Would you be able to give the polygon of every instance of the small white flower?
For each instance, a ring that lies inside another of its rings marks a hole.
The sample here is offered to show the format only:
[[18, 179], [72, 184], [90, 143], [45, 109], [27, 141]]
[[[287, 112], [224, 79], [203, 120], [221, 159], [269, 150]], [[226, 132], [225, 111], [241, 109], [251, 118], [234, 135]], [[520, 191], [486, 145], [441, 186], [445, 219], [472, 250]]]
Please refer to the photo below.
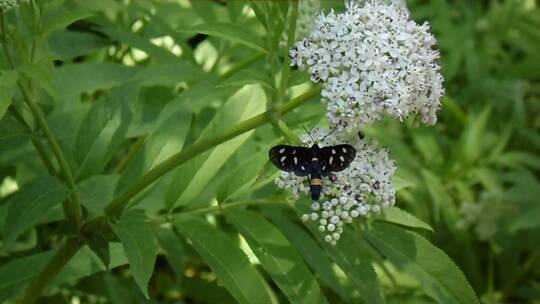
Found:
[[[328, 233], [342, 233], [344, 223], [350, 223], [353, 219], [362, 216], [367, 217], [372, 212], [379, 213], [384, 207], [394, 205], [396, 191], [391, 183], [391, 179], [396, 169], [395, 162], [389, 158], [387, 150], [377, 148], [377, 142], [359, 138], [355, 136], [348, 139], [342, 139], [343, 133], [327, 137], [323, 142], [319, 142], [320, 147], [346, 143], [355, 147], [357, 154], [352, 163], [345, 170], [322, 177], [322, 193], [321, 202], [314, 202], [311, 207], [316, 203], [323, 207], [316, 210], [312, 209], [312, 213], [303, 215], [302, 219], [308, 218], [308, 220], [314, 221]], [[293, 174], [286, 174], [277, 178], [276, 182], [280, 188], [287, 189], [295, 198], [299, 192], [309, 195], [308, 177], [299, 177]], [[315, 129], [310, 132], [312, 137], [317, 141], [321, 141], [331, 130], [325, 129]], [[300, 138], [307, 147], [314, 144], [307, 134]], [[332, 239], [338, 241], [332, 235], [326, 234]], [[315, 218], [313, 214], [320, 214]]]
[[430, 32], [428, 24], [419, 25], [410, 20], [408, 11], [395, 5], [378, 4], [371, 0], [362, 7], [354, 1], [346, 2], [346, 11], [342, 13], [319, 14], [316, 19], [315, 28], [309, 36], [296, 44], [291, 51], [291, 64], [309, 70], [313, 82], [323, 81], [322, 98], [327, 104], [327, 117], [331, 127], [336, 127], [341, 131], [353, 132], [382, 119], [384, 115], [390, 115], [401, 121], [408, 116], [418, 116], [425, 124], [433, 124], [437, 121], [436, 113], [440, 107], [440, 101], [444, 94], [443, 81], [438, 62], [439, 53], [435, 48], [436, 40]]

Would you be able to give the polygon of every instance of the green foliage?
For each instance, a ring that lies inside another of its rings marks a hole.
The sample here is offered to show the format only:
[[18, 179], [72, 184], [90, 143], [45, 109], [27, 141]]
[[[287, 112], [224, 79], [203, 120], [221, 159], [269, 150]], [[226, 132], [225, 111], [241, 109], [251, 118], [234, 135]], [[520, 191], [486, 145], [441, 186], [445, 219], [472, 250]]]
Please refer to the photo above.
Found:
[[[267, 161], [268, 148], [301, 133], [301, 124], [325, 126], [324, 105], [320, 103], [320, 88], [310, 83], [307, 73], [290, 69], [280, 40], [291, 34], [294, 1], [120, 1], [28, 0], [0, 17], [0, 303], [16, 303], [22, 299], [44, 303], [339, 303], [537, 303], [539, 297], [540, 190], [539, 47], [540, 10], [536, 1], [507, 0], [493, 1], [408, 1], [409, 10], [418, 22], [429, 21], [438, 40], [447, 91], [437, 125], [431, 128], [387, 120], [365, 130], [366, 136], [388, 147], [399, 168], [393, 182], [398, 192], [397, 206], [385, 209], [381, 215], [359, 219], [355, 225], [348, 225], [336, 247], [326, 243], [315, 225], [300, 223], [298, 215], [310, 205], [306, 198], [291, 205], [289, 198], [272, 183], [278, 172]], [[343, 9], [342, 1], [323, 1], [325, 9]]]

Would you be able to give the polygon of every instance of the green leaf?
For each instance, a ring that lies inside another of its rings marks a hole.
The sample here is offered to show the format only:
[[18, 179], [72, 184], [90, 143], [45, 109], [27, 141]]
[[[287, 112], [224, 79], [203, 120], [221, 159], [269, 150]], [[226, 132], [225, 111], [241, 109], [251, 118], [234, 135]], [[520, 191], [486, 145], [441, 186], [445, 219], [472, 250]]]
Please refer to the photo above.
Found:
[[53, 31], [64, 28], [68, 26], [74, 22], [88, 17], [92, 15], [92, 13], [88, 11], [84, 10], [54, 10], [56, 11], [51, 11], [51, 13], [45, 16], [43, 24], [41, 28], [41, 34], [45, 36]]
[[235, 73], [232, 77], [228, 78], [220, 83], [217, 87], [236, 86], [242, 86], [252, 84], [257, 84], [272, 90], [273, 86], [269, 76], [264, 74], [260, 69], [251, 68], [249, 69], [245, 69]]
[[414, 228], [419, 228], [427, 230], [434, 232], [433, 228], [428, 224], [417, 218], [411, 214], [407, 212], [396, 207], [388, 207], [383, 209], [381, 216], [376, 217], [376, 219], [401, 225]]
[[54, 78], [58, 86], [63, 101], [69, 105], [80, 100], [80, 93], [91, 93], [97, 90], [109, 89], [120, 85], [127, 82], [138, 72], [137, 68], [130, 67], [119, 64], [107, 62], [100, 63], [94, 62], [87, 62], [85, 63], [64, 65], [54, 69]]
[[400, 270], [404, 271], [417, 278], [421, 283], [422, 287], [426, 293], [440, 303], [462, 303], [464, 304], [479, 303], [474, 291], [461, 271], [449, 257], [441, 250], [434, 246], [421, 236], [413, 232], [399, 228], [390, 224], [380, 223], [375, 223], [372, 228], [364, 233], [364, 236]]
[[281, 232], [263, 217], [256, 213], [237, 208], [226, 211], [225, 215], [234, 225], [246, 240], [266, 271], [272, 278], [287, 297], [291, 303], [327, 303], [327, 302], [315, 278], [310, 271], [301, 258]]
[[18, 73], [15, 71], [4, 71], [0, 76], [0, 119], [3, 117], [7, 109], [11, 103], [16, 90], [18, 77]]
[[79, 165], [79, 168], [76, 174], [76, 178], [80, 180], [95, 174], [102, 172], [118, 146], [120, 145], [126, 133], [130, 118], [130, 113], [126, 106], [119, 101], [114, 99], [104, 98], [94, 104], [84, 119], [78, 133], [76, 144], [75, 158]]
[[237, 243], [208, 223], [198, 218], [184, 216], [174, 220], [175, 227], [191, 241], [195, 249], [208, 264], [225, 286], [238, 302], [247, 304], [256, 303], [273, 303], [271, 290], [260, 274], [249, 261], [245, 254], [237, 247]]
[[96, 175], [85, 180], [78, 184], [78, 188], [80, 195], [81, 204], [89, 211], [89, 213], [95, 216], [103, 215], [106, 206], [113, 198], [120, 176], [118, 175]]
[[96, 53], [109, 45], [109, 41], [107, 39], [92, 33], [66, 30], [68, 31], [56, 31], [51, 34], [48, 39], [48, 43], [52, 51], [55, 55], [65, 59], [69, 59], [80, 56], [83, 56]]
[[263, 149], [252, 157], [240, 165], [236, 170], [232, 170], [224, 179], [218, 190], [217, 197], [218, 201], [222, 202], [232, 197], [236, 197], [240, 195], [253, 190], [254, 183], [259, 173], [266, 163], [268, 155], [267, 149]]
[[497, 162], [507, 166], [515, 168], [521, 166], [527, 166], [533, 169], [540, 170], [540, 158], [538, 155], [527, 152], [521, 151], [511, 151], [501, 154], [496, 160]]
[[[181, 151], [182, 149], [191, 124], [191, 113], [182, 109], [176, 111], [171, 114], [172, 109], [168, 107], [164, 109], [165, 115], [161, 123], [148, 137], [144, 146], [139, 151], [127, 169], [123, 174], [119, 182], [117, 192], [121, 191], [130, 185], [146, 172], [172, 155]], [[177, 107], [177, 104], [171, 102], [170, 106]]]
[[93, 234], [87, 239], [87, 243], [89, 247], [99, 258], [105, 267], [108, 268], [110, 264], [110, 260], [109, 243], [102, 235]]
[[120, 240], [122, 244], [130, 266], [131, 273], [144, 295], [148, 298], [148, 284], [152, 274], [157, 254], [157, 242], [154, 236], [146, 215], [141, 210], [127, 210], [123, 215], [118, 223], [111, 225], [113, 230]]
[[41, 269], [43, 269], [54, 253], [52, 250], [50, 251], [44, 252], [16, 259], [9, 262], [1, 266], [0, 267], [0, 302], [4, 303], [11, 298], [20, 292], [30, 280], [38, 274]]
[[4, 228], [5, 244], [9, 244], [15, 240], [18, 236], [41, 221], [55, 205], [60, 204], [68, 197], [69, 192], [65, 185], [55, 178], [50, 176], [35, 178], [23, 186], [21, 190], [15, 194], [10, 204]]
[[[169, 188], [167, 195], [168, 206], [177, 206], [191, 202], [195, 198], [201, 193], [219, 170], [232, 155], [251, 135], [254, 131], [250, 131], [234, 138], [199, 156], [178, 168]], [[243, 121], [263, 112], [266, 102], [266, 96], [263, 90], [258, 86], [246, 86], [233, 95], [220, 110], [203, 132], [200, 138], [205, 138], [213, 134], [216, 130], [228, 128], [239, 121]]]
[[171, 63], [179, 61], [181, 59], [166, 49], [151, 43], [149, 39], [140, 36], [134, 33], [117, 30], [113, 29], [115, 25], [106, 25], [108, 26], [99, 28], [100, 31], [106, 34], [112, 39], [120, 41], [125, 43], [131, 46], [141, 50], [147, 53], [151, 58], [163, 63]]
[[[343, 229], [345, 230], [337, 244], [334, 246], [324, 240], [323, 234], [319, 231], [314, 223], [306, 223], [308, 227], [330, 257], [343, 271], [346, 274], [354, 288], [359, 292], [361, 297], [368, 303], [385, 303], [385, 299], [375, 271], [373, 265], [373, 260], [367, 251], [362, 247], [359, 239], [352, 229]], [[310, 207], [302, 206], [298, 209], [306, 210]]]
[[483, 137], [485, 136], [487, 124], [491, 113], [490, 109], [486, 108], [485, 110], [481, 112], [478, 116], [471, 116], [469, 119], [469, 123], [467, 127], [462, 136], [462, 144], [461, 148], [463, 155], [465, 159], [468, 163], [472, 163], [477, 160], [481, 157], [483, 152], [481, 143], [483, 143]]
[[198, 33], [205, 34], [218, 37], [242, 44], [255, 50], [263, 52], [267, 52], [263, 44], [257, 35], [240, 25], [230, 23], [216, 22], [210, 22], [208, 23], [204, 23], [187, 30], [182, 30], [182, 32], [193, 33]]
[[[28, 285], [33, 278], [37, 276], [53, 256], [55, 250], [51, 250], [44, 252], [19, 258], [8, 262], [0, 266], [0, 302], [5, 302], [19, 293]], [[68, 282], [73, 282], [81, 278], [106, 270], [97, 257], [88, 247], [84, 246], [79, 251], [67, 264], [56, 278], [53, 284], [60, 284]], [[127, 260], [120, 245], [112, 243], [110, 247], [111, 263], [111, 268], [126, 264]]]
[[319, 277], [323, 284], [327, 285], [329, 287], [344, 300], [347, 299], [346, 291], [342, 287], [336, 274], [332, 267], [333, 263], [328, 256], [309, 233], [299, 225], [282, 215], [273, 212], [269, 214], [270, 220], [275, 224], [291, 243], [300, 253], [305, 260], [313, 270], [316, 276]]
[[43, 59], [39, 61], [34, 63], [28, 63], [17, 68], [25, 75], [31, 79], [47, 92], [50, 96], [54, 98], [58, 98], [58, 92], [54, 80], [52, 76], [54, 67], [52, 62], [48, 59]]

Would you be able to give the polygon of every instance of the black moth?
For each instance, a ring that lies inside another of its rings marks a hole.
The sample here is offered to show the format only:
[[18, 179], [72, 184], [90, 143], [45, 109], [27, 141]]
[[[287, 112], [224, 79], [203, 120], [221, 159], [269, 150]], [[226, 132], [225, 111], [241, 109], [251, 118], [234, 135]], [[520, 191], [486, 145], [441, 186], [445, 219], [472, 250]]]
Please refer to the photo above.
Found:
[[269, 160], [279, 169], [288, 172], [292, 172], [298, 176], [308, 176], [310, 183], [310, 192], [312, 200], [318, 200], [322, 189], [321, 181], [321, 177], [330, 175], [333, 172], [338, 172], [343, 170], [354, 160], [356, 153], [355, 148], [350, 145], [346, 144], [324, 147], [320, 148], [316, 143], [309, 148], [300, 146], [278, 145], [269, 150]]

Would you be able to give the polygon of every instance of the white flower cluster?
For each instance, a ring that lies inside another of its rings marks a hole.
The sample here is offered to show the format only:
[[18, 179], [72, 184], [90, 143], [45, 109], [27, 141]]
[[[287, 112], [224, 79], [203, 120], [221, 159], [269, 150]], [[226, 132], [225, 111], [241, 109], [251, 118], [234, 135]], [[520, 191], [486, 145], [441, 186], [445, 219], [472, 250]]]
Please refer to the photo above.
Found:
[[[314, 27], [315, 23], [315, 18], [316, 14], [320, 11], [321, 7], [320, 0], [303, 0], [298, 2], [298, 12], [296, 24], [295, 35], [294, 41], [297, 41], [306, 37], [311, 33]], [[288, 38], [287, 35], [287, 31], [289, 26], [288, 23], [282, 34], [280, 41], [280, 47], [286, 47]]]
[[443, 80], [438, 63], [439, 52], [434, 49], [436, 41], [430, 32], [428, 24], [419, 25], [410, 20], [408, 11], [393, 5], [377, 4], [370, 2], [362, 6], [350, 0], [344, 13], [319, 14], [316, 19], [315, 29], [308, 37], [299, 42], [290, 50], [291, 64], [310, 71], [312, 82], [324, 82], [322, 94], [323, 101], [327, 102], [327, 115], [330, 126], [350, 132], [356, 131], [367, 125], [382, 119], [383, 115], [387, 114], [401, 120], [410, 115], [418, 115], [425, 124], [433, 124], [437, 121], [436, 113], [440, 107], [440, 100], [444, 94]]
[[0, 0], [0, 11], [3, 12], [9, 11], [9, 10], [18, 6], [19, 4], [19, 0]]
[[[320, 202], [313, 202], [311, 206], [312, 212], [301, 217], [305, 221], [313, 221], [318, 223], [320, 231], [325, 233], [325, 240], [333, 244], [340, 239], [344, 223], [349, 223], [355, 218], [363, 216], [369, 216], [371, 212], [380, 213], [382, 208], [395, 204], [395, 189], [391, 183], [391, 179], [396, 169], [396, 163], [389, 158], [387, 149], [378, 149], [375, 141], [364, 140], [356, 136], [348, 140], [343, 140], [338, 137], [327, 137], [324, 141], [320, 142], [330, 131], [326, 129], [314, 129], [310, 134], [320, 147], [346, 143], [352, 145], [358, 151], [354, 160], [345, 170], [322, 177], [322, 190]], [[309, 185], [306, 177], [299, 177], [291, 173], [283, 172], [275, 181], [278, 187], [289, 190], [296, 198], [302, 192], [307, 195], [309, 191]], [[301, 139], [305, 146], [311, 146], [313, 142], [306, 133]]]

